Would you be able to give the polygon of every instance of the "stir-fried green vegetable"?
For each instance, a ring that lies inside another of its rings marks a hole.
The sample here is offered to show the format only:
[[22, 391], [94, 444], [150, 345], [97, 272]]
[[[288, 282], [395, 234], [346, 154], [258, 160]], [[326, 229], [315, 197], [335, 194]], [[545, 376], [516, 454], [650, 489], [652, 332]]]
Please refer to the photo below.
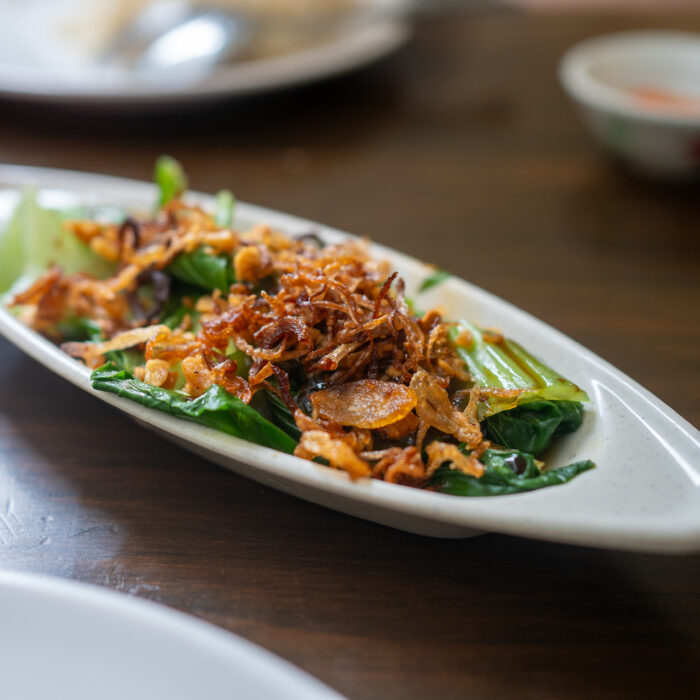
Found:
[[108, 364], [94, 371], [90, 377], [94, 388], [116, 394], [134, 401], [142, 405], [210, 427], [243, 439], [289, 453], [293, 452], [296, 442], [286, 433], [265, 418], [253, 408], [215, 384], [195, 400], [180, 393], [154, 386], [138, 380], [129, 371], [117, 369], [114, 365]]
[[291, 413], [280, 397], [270, 391], [266, 391], [265, 396], [270, 412], [272, 418], [277, 425], [296, 440], [300, 439], [301, 432], [297, 426]]
[[451, 273], [441, 269], [436, 269], [424, 279], [419, 288], [419, 292], [424, 292], [439, 285], [446, 280], [451, 277]]
[[189, 253], [180, 253], [166, 269], [169, 274], [178, 279], [210, 292], [214, 289], [218, 289], [227, 294], [231, 284], [236, 281], [232, 264], [231, 257], [224, 254], [213, 255], [201, 247]]
[[[516, 342], [482, 330], [465, 319], [449, 328], [449, 333], [476, 386], [485, 390], [477, 412], [483, 433], [493, 445], [478, 458], [486, 470], [480, 479], [444, 464], [432, 477], [429, 487], [439, 492], [463, 496], [494, 496], [534, 490], [566, 482], [594, 466], [589, 460], [545, 471], [535, 457], [550, 446], [556, 437], [577, 430], [583, 422], [586, 393], [533, 356]], [[180, 361], [169, 368], [180, 375], [176, 382], [171, 375], [170, 389], [150, 385], [135, 378], [135, 370], [146, 362], [144, 353], [136, 348], [105, 352], [107, 364], [91, 373], [93, 388], [123, 396], [149, 407], [291, 454], [301, 434], [290, 409], [273, 391], [281, 387], [272, 376], [267, 390], [256, 393], [249, 405], [214, 383], [196, 399], [179, 390], [186, 382]], [[30, 284], [52, 264], [60, 265], [65, 273], [86, 272], [98, 278], [113, 275], [116, 266], [103, 260], [62, 225], [68, 216], [81, 216], [76, 211], [60, 212], [40, 208], [33, 193], [25, 193], [10, 224], [0, 236], [0, 297]], [[189, 331], [198, 332], [200, 315], [195, 309], [196, 299], [217, 289], [226, 295], [236, 278], [230, 253], [214, 254], [204, 246], [178, 256], [157, 274], [165, 273], [169, 298], [158, 306], [148, 321], [177, 329], [189, 316]], [[159, 207], [184, 194], [188, 182], [180, 163], [165, 155], [156, 162], [155, 171]], [[72, 317], [60, 321], [46, 333], [66, 341], [104, 341], [101, 327], [93, 319]], [[235, 197], [224, 189], [215, 198], [214, 223], [223, 230], [232, 228]], [[229, 348], [216, 351], [237, 363], [235, 373], [247, 379], [252, 360], [229, 340]], [[293, 394], [300, 390], [308, 377], [292, 363], [287, 368]], [[421, 283], [420, 293], [435, 287], [451, 276], [438, 268]], [[274, 285], [272, 276], [251, 285], [251, 293]], [[116, 222], [125, 214], [114, 209], [111, 215]]]
[[59, 322], [56, 327], [56, 334], [65, 341], [98, 341], [102, 340], [102, 332], [98, 324], [91, 319], [75, 317]]
[[484, 473], [479, 479], [445, 465], [437, 470], [431, 481], [431, 486], [438, 492], [461, 496], [494, 496], [512, 494], [534, 490], [565, 483], [581, 473], [593, 468], [594, 464], [588, 460], [575, 463], [541, 472], [531, 454], [516, 450], [504, 451], [489, 449], [479, 458], [485, 469]]
[[[499, 412], [511, 409], [521, 404], [538, 399], [554, 401], [589, 401], [586, 393], [543, 363], [514, 341], [503, 338], [495, 342], [485, 341], [483, 331], [468, 321], [462, 320], [449, 331], [457, 346], [457, 352], [467, 365], [470, 373], [476, 384], [481, 387], [507, 390], [503, 392], [496, 392], [479, 405], [479, 420]], [[468, 344], [461, 340], [465, 336], [469, 338]]]
[[228, 190], [221, 190], [216, 194], [215, 213], [214, 217], [216, 225], [221, 228], [230, 228], [233, 223], [233, 215], [235, 204], [235, 199], [232, 193]]
[[114, 272], [115, 266], [94, 254], [90, 248], [63, 227], [67, 214], [38, 206], [35, 192], [27, 190], [23, 195], [13, 217], [0, 237], [0, 298], [10, 291], [24, 288], [36, 279], [52, 264], [58, 265], [68, 274], [81, 271], [90, 273], [97, 277], [106, 277]]
[[158, 188], [159, 193], [158, 206], [162, 207], [187, 190], [188, 183], [186, 175], [180, 163], [170, 156], [164, 155], [157, 159], [154, 170], [154, 180]]
[[550, 446], [556, 435], [573, 432], [579, 428], [582, 422], [584, 410], [581, 403], [569, 401], [543, 401], [535, 400], [520, 405], [513, 409], [497, 413], [487, 418], [484, 422], [488, 436], [497, 444], [537, 455]]
[[[104, 340], [103, 334], [99, 325], [91, 319], [74, 317], [59, 323], [55, 330], [57, 335], [65, 341], [82, 341], [99, 342]], [[123, 370], [133, 373], [134, 369], [144, 363], [144, 354], [138, 350], [125, 349], [106, 352], [105, 357], [116, 369]]]

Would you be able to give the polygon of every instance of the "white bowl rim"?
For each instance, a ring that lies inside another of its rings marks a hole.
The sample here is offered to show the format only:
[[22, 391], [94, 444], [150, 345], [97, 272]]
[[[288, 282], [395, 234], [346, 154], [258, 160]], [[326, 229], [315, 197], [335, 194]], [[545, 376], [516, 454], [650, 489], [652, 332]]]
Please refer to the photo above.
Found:
[[670, 51], [682, 44], [686, 46], [691, 44], [700, 48], [700, 34], [686, 31], [662, 30], [639, 30], [619, 32], [591, 37], [569, 48], [561, 58], [558, 68], [559, 79], [567, 93], [576, 100], [588, 106], [636, 120], [681, 127], [700, 128], [700, 112], [695, 114], [667, 112], [646, 107], [625, 94], [624, 91], [607, 86], [591, 75], [587, 68], [602, 55], [613, 50], [637, 49], [646, 44], [657, 46], [662, 43], [666, 45]]
[[[173, 648], [161, 651], [165, 656], [165, 662], [179, 663], [193, 652], [209, 656], [219, 673], [211, 688], [219, 698], [220, 682], [228, 667], [233, 675], [241, 667], [247, 667], [252, 675], [267, 679], [266, 686], [251, 689], [258, 693], [268, 690], [284, 693], [283, 698], [304, 698], [308, 700], [345, 700], [344, 696], [304, 670], [270, 651], [226, 629], [215, 625], [188, 612], [184, 612], [155, 601], [84, 581], [8, 569], [0, 571], [0, 594], [4, 603], [25, 608], [38, 605], [49, 611], [67, 609], [76, 617], [77, 623], [97, 635], [104, 630], [120, 639], [125, 635], [142, 633], [151, 638], [172, 640]], [[89, 673], [90, 679], [107, 680], [116, 667], [97, 642], [97, 664]], [[32, 665], [39, 668], [51, 648], [43, 637], [36, 642], [35, 654], [31, 659], [13, 654], [15, 661], [28, 668]], [[84, 637], [66, 634], [64, 657], [84, 650], [89, 642]], [[81, 691], [58, 682], [51, 696], [57, 700], [86, 697]], [[231, 697], [237, 697], [236, 690], [247, 698], [254, 697], [231, 680]], [[13, 650], [16, 635], [8, 634], [2, 651]], [[136, 691], [139, 682], [148, 681], [149, 676], [137, 671], [133, 677]], [[45, 618], [32, 618], [31, 612], [29, 621], [50, 628], [53, 623]], [[30, 684], [28, 697], [37, 698]], [[196, 665], [192, 671], [203, 678]], [[135, 693], [132, 697], [145, 697]]]

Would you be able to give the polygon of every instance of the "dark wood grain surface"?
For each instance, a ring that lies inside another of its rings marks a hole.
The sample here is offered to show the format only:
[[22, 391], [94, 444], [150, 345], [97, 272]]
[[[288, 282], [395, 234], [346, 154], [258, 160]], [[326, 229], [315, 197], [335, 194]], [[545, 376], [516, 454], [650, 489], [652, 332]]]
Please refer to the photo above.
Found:
[[[700, 698], [700, 557], [634, 555], [555, 545], [495, 535], [460, 541], [431, 540], [379, 527], [286, 496], [210, 465], [136, 426], [113, 410], [63, 382], [0, 339], [0, 566], [90, 582], [176, 607], [240, 634], [302, 667], [352, 698]], [[154, 115], [107, 116], [0, 103], [0, 160], [149, 178], [154, 156], [167, 151], [185, 162], [194, 188], [210, 191], [229, 185], [240, 199], [271, 206], [359, 233], [441, 265], [534, 313], [616, 364], [696, 425], [700, 424], [699, 373], [700, 317], [700, 190], [698, 183], [657, 185], [632, 177], [595, 150], [557, 84], [554, 65], [567, 46], [584, 37], [617, 29], [659, 25], [700, 30], [700, 17], [533, 16], [484, 12], [423, 24], [412, 44], [381, 64], [354, 76], [276, 96]]]

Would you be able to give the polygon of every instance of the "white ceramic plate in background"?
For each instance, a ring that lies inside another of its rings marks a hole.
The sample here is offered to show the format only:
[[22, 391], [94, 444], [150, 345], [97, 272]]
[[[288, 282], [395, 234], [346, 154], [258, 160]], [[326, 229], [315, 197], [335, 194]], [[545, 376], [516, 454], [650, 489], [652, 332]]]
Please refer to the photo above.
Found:
[[257, 646], [221, 629], [166, 607], [94, 586], [39, 576], [0, 571], [0, 690], [3, 698], [22, 700], [190, 700], [198, 698], [216, 700], [342, 700], [341, 696], [297, 668]]
[[[24, 101], [60, 103], [87, 106], [105, 106], [154, 107], [176, 103], [200, 103], [207, 100], [273, 91], [321, 80], [363, 67], [391, 53], [406, 42], [410, 34], [409, 24], [399, 19], [403, 0], [362, 0], [377, 17], [375, 21], [359, 22], [326, 40], [289, 53], [221, 65], [206, 79], [189, 84], [172, 83], [165, 80], [140, 80], [134, 74], [101, 66], [78, 56], [66, 56], [62, 62], [56, 54], [62, 44], [59, 28], [46, 27], [40, 32], [29, 32], [27, 24], [36, 13], [14, 18], [19, 25], [14, 29], [10, 26], [0, 27], [0, 39], [4, 39], [2, 29], [12, 38], [21, 38], [17, 49], [0, 51], [0, 96]], [[30, 41], [46, 47], [41, 55], [21, 58], [19, 49]], [[36, 21], [50, 14], [46, 11], [35, 16]]]
[[[469, 283], [453, 278], [420, 297], [421, 306], [440, 303], [449, 318], [467, 317], [481, 325], [499, 328], [586, 390], [592, 401], [580, 430], [560, 441], [547, 460], [554, 466], [591, 458], [598, 468], [580, 475], [569, 483], [524, 494], [485, 498], [463, 498], [370, 480], [351, 481], [346, 473], [259, 446], [147, 408], [126, 399], [91, 389], [88, 369], [24, 326], [5, 310], [0, 310], [0, 333], [52, 371], [192, 451], [252, 479], [325, 506], [404, 530], [440, 537], [464, 537], [486, 530], [561, 542], [644, 551], [673, 552], [700, 550], [700, 434], [692, 425], [628, 377], [585, 348], [525, 312]], [[148, 212], [157, 194], [151, 184], [91, 174], [3, 165], [0, 169], [0, 221], [7, 218], [22, 186], [42, 187], [39, 200], [48, 206], [87, 204], [119, 205]], [[293, 234], [315, 230], [327, 241], [340, 240], [348, 235], [292, 216], [244, 204], [237, 204], [236, 217], [239, 228], [254, 222], [265, 222]], [[388, 248], [374, 246], [375, 255], [389, 259], [406, 281], [409, 294], [426, 276], [426, 265]], [[213, 206], [212, 197], [192, 195], [202, 206]]]
[[[666, 177], [700, 174], [700, 34], [664, 31], [638, 31], [613, 34], [589, 39], [569, 49], [562, 59], [559, 68], [559, 76], [566, 91], [577, 104], [589, 129], [605, 148], [635, 168], [647, 174]], [[642, 99], [632, 91], [640, 89], [652, 89], [670, 96], [695, 101], [697, 105], [665, 104]]]

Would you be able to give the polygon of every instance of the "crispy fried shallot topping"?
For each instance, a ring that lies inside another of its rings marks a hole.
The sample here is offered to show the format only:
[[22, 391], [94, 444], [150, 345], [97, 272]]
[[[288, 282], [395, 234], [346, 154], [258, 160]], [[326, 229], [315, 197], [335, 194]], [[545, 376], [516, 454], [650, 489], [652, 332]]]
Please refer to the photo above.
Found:
[[310, 397], [315, 416], [333, 420], [343, 425], [369, 429], [381, 428], [397, 422], [406, 417], [416, 405], [416, 396], [412, 390], [404, 385], [386, 381], [367, 379], [350, 382], [312, 393]]
[[168, 383], [171, 376], [168, 363], [163, 360], [153, 359], [146, 362], [143, 381], [154, 386], [163, 387]]
[[[354, 477], [367, 476], [423, 488], [438, 467], [445, 463], [476, 477], [484, 471], [477, 459], [486, 447], [476, 414], [481, 390], [474, 387], [464, 362], [458, 357], [438, 308], [417, 317], [404, 298], [404, 281], [386, 263], [372, 258], [366, 241], [351, 240], [328, 246], [314, 236], [290, 237], [262, 225], [242, 232], [217, 227], [212, 215], [179, 200], [170, 202], [154, 218], [128, 218], [119, 226], [87, 221], [69, 223], [70, 230], [96, 253], [116, 266], [113, 276], [99, 280], [86, 274], [66, 275], [54, 266], [14, 300], [31, 326], [51, 336], [63, 321], [88, 318], [97, 324], [107, 340], [95, 343], [63, 343], [63, 350], [96, 368], [107, 352], [136, 347], [143, 349], [145, 362], [135, 370], [136, 377], [154, 386], [179, 389], [196, 398], [215, 384], [248, 403], [258, 391], [288, 408], [302, 434], [295, 454], [308, 459], [319, 457]], [[169, 267], [177, 257], [202, 250], [225, 260], [236, 281], [228, 288], [188, 296], [178, 290], [179, 281]], [[174, 307], [182, 306], [179, 324], [175, 329], [154, 322]], [[464, 456], [455, 443], [464, 442], [472, 455]], [[464, 412], [453, 404], [469, 396]], [[498, 333], [488, 333], [488, 342], [499, 342]]]
[[413, 376], [410, 383], [410, 388], [414, 391], [417, 398], [416, 412], [421, 423], [418, 434], [423, 437], [428, 428], [432, 427], [465, 443], [469, 449], [476, 447], [482, 440], [482, 436], [480, 426], [477, 419], [460, 411], [453, 406], [446, 390], [439, 380], [420, 368]]
[[345, 440], [333, 437], [323, 430], [312, 430], [303, 433], [299, 444], [295, 450], [294, 455], [308, 459], [318, 457], [325, 458], [332, 466], [346, 470], [354, 478], [371, 475], [369, 464], [360, 458]]
[[425, 449], [428, 457], [428, 461], [426, 471], [428, 476], [432, 475], [441, 465], [447, 462], [451, 463], [452, 468], [478, 478], [482, 476], [484, 471], [484, 466], [472, 455], [466, 456], [456, 445], [442, 442], [436, 440], [427, 445]]
[[89, 367], [96, 367], [104, 363], [104, 353], [121, 350], [133, 347], [146, 342], [150, 340], [161, 332], [171, 330], [166, 326], [158, 325], [132, 329], [118, 334], [108, 341], [96, 343], [85, 343], [70, 342], [61, 344], [61, 348], [69, 355], [82, 358]]

